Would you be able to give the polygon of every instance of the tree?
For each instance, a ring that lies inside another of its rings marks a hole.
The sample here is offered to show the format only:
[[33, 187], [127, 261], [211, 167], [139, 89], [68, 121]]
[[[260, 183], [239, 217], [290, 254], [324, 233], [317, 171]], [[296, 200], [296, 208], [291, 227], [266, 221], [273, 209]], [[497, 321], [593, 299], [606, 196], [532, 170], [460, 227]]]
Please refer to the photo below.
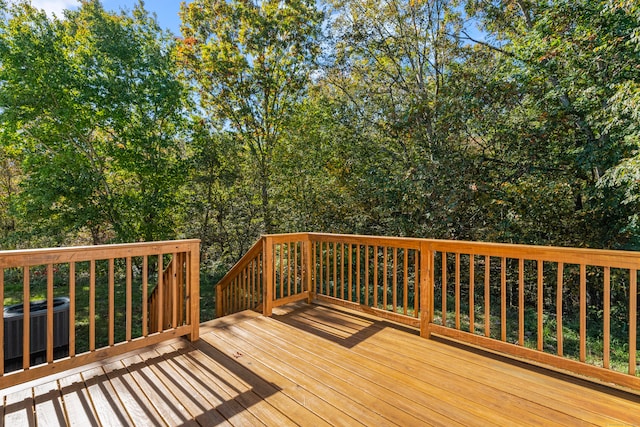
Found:
[[88, 232], [94, 244], [114, 239], [121, 241], [152, 240], [175, 236], [176, 191], [184, 184], [183, 145], [182, 136], [185, 90], [177, 78], [171, 55], [171, 39], [145, 11], [142, 2], [137, 5], [131, 16], [106, 12], [98, 0], [84, 1], [78, 11], [67, 11], [64, 20], [51, 19], [25, 2], [14, 5], [0, 29], [0, 55], [3, 67], [0, 71], [0, 124], [7, 136], [3, 143], [21, 152], [21, 166], [25, 174], [17, 202], [21, 215], [31, 221], [30, 227], [40, 229], [40, 234], [61, 241], [69, 234]]
[[[630, 149], [620, 163], [607, 171], [600, 183], [602, 187], [621, 188], [624, 192], [623, 204], [630, 207], [629, 212], [629, 222], [626, 231], [633, 235], [632, 247], [637, 249], [640, 245], [640, 218], [637, 213], [640, 200], [640, 75], [637, 64], [633, 73], [633, 62], [629, 62], [631, 73], [626, 74], [625, 78], [617, 80], [612, 86], [616, 91], [611, 97], [607, 105], [608, 121], [615, 128], [624, 130], [621, 136], [626, 144]], [[606, 12], [618, 15], [622, 15], [627, 17], [624, 37], [615, 40], [615, 44], [605, 44], [601, 49], [623, 46], [628, 53], [640, 53], [640, 5], [630, 0], [620, 1], [610, 1], [606, 3]], [[635, 16], [635, 25], [632, 23]]]
[[187, 235], [198, 236], [201, 241], [203, 263], [212, 263], [213, 270], [233, 265], [253, 244], [262, 227], [260, 211], [254, 200], [253, 182], [250, 174], [241, 158], [240, 152], [242, 148], [235, 143], [233, 134], [229, 132], [218, 132], [206, 121], [198, 119], [192, 122], [189, 186], [184, 193], [186, 208], [186, 216], [182, 222], [183, 233]]
[[354, 153], [359, 137], [355, 123], [357, 119], [349, 107], [325, 81], [318, 80], [303, 103], [297, 108], [286, 131], [287, 144], [281, 144], [275, 149], [274, 180], [280, 184], [273, 189], [277, 215], [284, 229], [288, 231], [304, 231], [313, 230], [342, 233], [363, 233], [370, 218], [371, 205], [361, 206], [358, 202], [358, 195], [362, 190], [354, 180], [353, 165]]
[[257, 182], [265, 233], [274, 231], [271, 196], [271, 180], [274, 149], [282, 140], [285, 127], [292, 112], [305, 93], [319, 48], [319, 24], [323, 16], [315, 8], [315, 2], [310, 0], [295, 0], [283, 2], [277, 0], [255, 1], [196, 0], [182, 6], [183, 38], [178, 50], [178, 57], [186, 71], [186, 75], [196, 86], [202, 111], [206, 112], [219, 131], [232, 131], [234, 139], [245, 149]]
[[333, 46], [331, 67], [326, 74], [326, 82], [342, 93], [342, 101], [352, 106], [354, 127], [359, 135], [348, 154], [353, 156], [351, 163], [352, 181], [360, 187], [352, 189], [358, 204], [371, 212], [366, 232], [453, 238], [469, 238], [465, 215], [468, 211], [468, 195], [474, 171], [460, 117], [452, 107], [447, 88], [451, 83], [450, 72], [467, 48], [455, 37], [463, 23], [452, 2], [443, 0], [409, 1], [390, 0], [380, 1], [333, 0], [332, 22]]
[[516, 85], [525, 108], [512, 111], [510, 116], [514, 118], [519, 110], [524, 120], [528, 117], [526, 128], [538, 129], [527, 136], [538, 155], [543, 154], [550, 169], [562, 170], [570, 192], [561, 192], [573, 200], [572, 225], [577, 232], [570, 233], [566, 243], [602, 247], [634, 246], [638, 232], [628, 227], [628, 217], [638, 209], [633, 203], [621, 205], [625, 197], [621, 188], [606, 186], [606, 182], [615, 183], [612, 173], [624, 158], [629, 158], [635, 146], [629, 136], [633, 131], [633, 117], [622, 105], [632, 97], [620, 96], [639, 76], [635, 38], [638, 21], [631, 8], [618, 7], [619, 2], [599, 1], [472, 1], [468, 2], [468, 10], [478, 18], [497, 43], [492, 46], [488, 43], [482, 44], [503, 56], [503, 82]]
[[9, 242], [10, 237], [16, 229], [16, 218], [11, 214], [10, 209], [14, 199], [17, 194], [17, 189], [20, 178], [20, 171], [16, 161], [15, 153], [10, 153], [0, 145], [0, 238], [0, 242]]

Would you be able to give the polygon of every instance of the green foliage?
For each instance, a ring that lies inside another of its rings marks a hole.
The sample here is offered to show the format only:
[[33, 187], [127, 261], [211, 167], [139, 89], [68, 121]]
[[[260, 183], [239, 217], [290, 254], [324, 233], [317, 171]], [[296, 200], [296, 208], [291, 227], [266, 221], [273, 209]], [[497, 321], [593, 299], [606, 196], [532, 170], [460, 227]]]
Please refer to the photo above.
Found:
[[185, 68], [187, 77], [195, 82], [198, 92], [198, 100], [217, 128], [231, 130], [238, 143], [247, 151], [256, 184], [259, 189], [264, 229], [268, 233], [273, 231], [272, 203], [270, 199], [273, 150], [281, 142], [288, 118], [305, 93], [312, 65], [319, 50], [318, 32], [322, 15], [316, 11], [313, 1], [305, 0], [282, 2], [273, 0], [256, 2], [240, 1], [203, 1], [197, 0], [183, 6], [181, 14], [184, 23], [182, 30], [184, 37], [177, 51], [178, 57]]
[[[46, 245], [75, 241], [146, 240], [184, 236], [202, 238], [204, 262], [212, 275], [220, 274], [244, 253], [262, 232], [310, 230], [580, 246], [638, 248], [640, 105], [638, 55], [640, 43], [638, 4], [629, 0], [569, 1], [369, 1], [193, 1], [182, 6], [182, 37], [174, 40], [151, 19], [140, 4], [130, 15], [105, 12], [98, 0], [92, 0], [58, 21], [22, 3], [5, 6], [0, 33], [0, 126], [1, 130], [0, 233], [4, 246]], [[472, 43], [465, 15], [484, 30], [483, 41]]]
[[174, 236], [175, 193], [184, 182], [181, 141], [184, 89], [178, 81], [170, 54], [170, 40], [139, 4], [132, 16], [111, 14], [105, 11], [97, 0], [83, 3], [79, 10], [67, 13], [64, 20], [52, 19], [22, 2], [11, 8], [9, 20], [3, 22], [0, 31], [0, 54], [2, 58], [0, 101], [4, 146], [18, 153], [24, 175], [15, 205], [30, 234], [51, 237], [50, 244], [60, 243], [70, 235], [89, 233], [93, 242], [150, 240]]
[[[483, 141], [483, 155], [497, 159], [509, 168], [504, 172], [520, 171], [510, 184], [516, 184], [523, 179], [531, 183], [523, 194], [539, 200], [532, 192], [537, 188], [545, 192], [549, 181], [557, 188], [564, 188], [555, 199], [544, 196], [545, 204], [529, 203], [529, 209], [540, 209], [553, 215], [539, 215], [548, 230], [560, 230], [558, 234], [531, 240], [526, 238], [519, 241], [603, 247], [637, 247], [637, 230], [628, 224], [638, 208], [630, 197], [633, 187], [622, 188], [619, 173], [624, 162], [634, 151], [634, 121], [622, 105], [628, 102], [629, 96], [621, 95], [620, 88], [629, 88], [638, 78], [637, 51], [633, 42], [638, 19], [627, 5], [607, 1], [513, 2], [479, 2], [469, 1], [466, 10], [475, 15], [489, 34], [489, 40], [498, 40], [494, 46], [485, 43], [472, 54], [477, 71], [487, 69], [479, 60], [490, 66], [492, 71], [484, 76], [472, 72], [473, 78], [460, 80], [472, 93], [481, 93], [483, 106], [478, 110], [466, 110], [474, 131]], [[497, 90], [494, 94], [486, 93], [487, 79]], [[558, 228], [549, 225], [561, 219], [565, 226]], [[520, 219], [525, 211], [521, 208], [514, 210]], [[527, 235], [526, 228], [517, 233], [521, 238]], [[512, 96], [505, 99], [503, 88]], [[490, 121], [483, 114], [491, 111]]]
[[[250, 247], [261, 232], [321, 231], [610, 248], [640, 249], [640, 5], [634, 0], [465, 0], [335, 0], [320, 2], [309, 0], [194, 0], [182, 5], [182, 37], [176, 39], [158, 27], [140, 2], [131, 14], [106, 12], [98, 0], [84, 1], [61, 19], [51, 18], [22, 1], [10, 4], [0, 0], [0, 242], [1, 248], [193, 237], [201, 238], [203, 318], [213, 317], [214, 284]], [[624, 359], [629, 285], [615, 270], [612, 274], [612, 362]], [[588, 357], [597, 359], [602, 352], [602, 272], [588, 271]], [[565, 267], [564, 312], [565, 355], [576, 356], [578, 281], [573, 267]], [[544, 349], [555, 351], [555, 295], [545, 295]], [[510, 277], [507, 304], [508, 340], [517, 339], [517, 289]], [[525, 287], [525, 324], [537, 323], [534, 287]], [[492, 334], [499, 333], [497, 289], [492, 283]], [[469, 25], [478, 25], [484, 35], [474, 42]], [[35, 280], [34, 295], [41, 295], [43, 284]], [[536, 336], [526, 336], [526, 345], [535, 346]]]
[[186, 206], [186, 216], [182, 222], [183, 234], [200, 238], [204, 250], [201, 255], [203, 261], [214, 276], [223, 273], [252, 246], [262, 227], [260, 208], [260, 203], [253, 188], [254, 183], [243, 157], [242, 147], [238, 146], [232, 133], [218, 133], [203, 120], [197, 119], [192, 123], [190, 167], [189, 181], [191, 185], [183, 194]]

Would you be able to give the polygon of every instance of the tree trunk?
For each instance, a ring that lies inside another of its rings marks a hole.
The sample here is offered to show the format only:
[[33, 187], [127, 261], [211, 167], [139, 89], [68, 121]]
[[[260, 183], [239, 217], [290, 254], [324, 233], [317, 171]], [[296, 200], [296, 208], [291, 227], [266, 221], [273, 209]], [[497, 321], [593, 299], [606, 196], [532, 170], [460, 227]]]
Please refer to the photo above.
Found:
[[273, 234], [273, 228], [270, 205], [269, 197], [268, 193], [269, 185], [269, 177], [267, 168], [264, 165], [261, 175], [261, 191], [262, 211], [263, 215], [264, 225], [265, 234]]

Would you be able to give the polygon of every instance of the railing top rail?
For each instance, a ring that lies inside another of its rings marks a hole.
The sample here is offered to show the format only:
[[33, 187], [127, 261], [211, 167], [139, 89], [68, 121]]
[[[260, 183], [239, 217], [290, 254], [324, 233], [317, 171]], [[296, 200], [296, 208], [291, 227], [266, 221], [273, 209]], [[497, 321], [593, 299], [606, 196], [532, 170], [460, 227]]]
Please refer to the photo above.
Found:
[[192, 249], [193, 245], [199, 245], [200, 240], [196, 239], [183, 240], [150, 242], [73, 247], [15, 250], [0, 251], [0, 268], [5, 268], [73, 262], [79, 262], [112, 258], [129, 257], [166, 254], [176, 252], [184, 252]]
[[521, 258], [529, 260], [539, 260], [553, 262], [562, 262], [568, 264], [582, 264], [615, 268], [634, 269], [640, 269], [640, 252], [636, 251], [614, 250], [583, 248], [544, 246], [501, 243], [429, 239], [406, 237], [393, 237], [320, 233], [307, 233], [312, 240], [327, 242], [337, 241], [345, 243], [376, 245], [385, 245], [419, 249], [421, 244], [426, 244], [429, 249], [437, 251], [511, 258]]
[[412, 249], [420, 249], [420, 242], [424, 240], [419, 238], [403, 237], [372, 236], [362, 235], [339, 234], [319, 233], [308, 233], [309, 238], [316, 241], [327, 242], [333, 242], [337, 241], [342, 243], [361, 244], [384, 246], [386, 245]]
[[537, 260], [553, 262], [561, 262], [567, 264], [582, 264], [615, 268], [634, 269], [640, 269], [640, 252], [619, 250], [611, 250], [584, 248], [558, 247], [510, 244], [445, 240], [425, 239], [429, 249], [436, 251], [501, 257], [517, 259]]
[[276, 244], [283, 243], [287, 243], [295, 241], [299, 241], [308, 240], [311, 233], [302, 232], [296, 233], [274, 234], [265, 235], [262, 237], [268, 238], [272, 243]]

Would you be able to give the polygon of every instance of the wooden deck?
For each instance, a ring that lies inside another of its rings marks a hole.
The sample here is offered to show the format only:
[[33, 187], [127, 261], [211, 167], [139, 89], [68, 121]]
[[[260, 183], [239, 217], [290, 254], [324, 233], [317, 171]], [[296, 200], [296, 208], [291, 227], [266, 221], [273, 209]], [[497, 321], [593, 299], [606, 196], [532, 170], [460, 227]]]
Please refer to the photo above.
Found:
[[331, 307], [299, 304], [274, 310], [274, 316], [269, 319], [248, 310], [201, 325], [201, 339], [195, 343], [180, 339], [128, 354], [122, 359], [89, 366], [3, 391], [3, 426], [39, 425], [135, 425], [272, 426], [303, 425], [379, 426], [456, 425], [594, 425], [617, 426], [640, 425], [640, 396], [600, 386], [437, 339], [426, 340], [417, 336], [417, 332], [386, 322]]

